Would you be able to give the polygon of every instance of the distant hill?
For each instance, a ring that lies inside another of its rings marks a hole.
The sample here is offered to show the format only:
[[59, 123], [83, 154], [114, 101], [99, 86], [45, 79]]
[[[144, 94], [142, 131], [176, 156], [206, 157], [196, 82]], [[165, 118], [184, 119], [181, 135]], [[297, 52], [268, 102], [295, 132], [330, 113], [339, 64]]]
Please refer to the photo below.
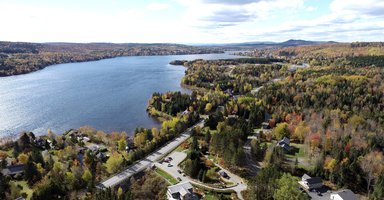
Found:
[[317, 41], [299, 40], [291, 39], [284, 42], [279, 42], [281, 43], [276, 42], [264, 41], [254, 42], [234, 43], [222, 44], [218, 44], [206, 45], [208, 46], [212, 46], [228, 48], [239, 49], [258, 48], [270, 48], [274, 47], [278, 48], [281, 47], [300, 46], [306, 45], [325, 44], [333, 44], [338, 42], [330, 41]]

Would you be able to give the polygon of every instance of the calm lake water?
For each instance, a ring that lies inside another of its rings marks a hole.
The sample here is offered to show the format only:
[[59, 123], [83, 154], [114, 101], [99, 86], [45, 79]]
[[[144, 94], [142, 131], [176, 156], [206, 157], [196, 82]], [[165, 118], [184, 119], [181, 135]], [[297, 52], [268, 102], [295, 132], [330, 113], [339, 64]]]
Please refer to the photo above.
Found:
[[146, 110], [147, 102], [153, 92], [179, 91], [189, 92], [179, 86], [181, 79], [184, 75], [185, 68], [181, 66], [174, 66], [167, 64], [173, 60], [218, 59], [238, 57], [227, 54], [204, 54], [202, 55], [121, 57], [97, 61], [54, 65], [30, 74], [0, 78], [0, 137], [17, 134], [23, 131], [31, 131], [38, 135], [45, 134], [49, 128], [56, 133], [60, 134], [69, 129], [87, 125], [92, 126], [99, 130], [103, 130], [107, 132], [116, 131], [126, 131], [130, 134], [137, 127], [159, 127], [159, 123], [147, 115]]

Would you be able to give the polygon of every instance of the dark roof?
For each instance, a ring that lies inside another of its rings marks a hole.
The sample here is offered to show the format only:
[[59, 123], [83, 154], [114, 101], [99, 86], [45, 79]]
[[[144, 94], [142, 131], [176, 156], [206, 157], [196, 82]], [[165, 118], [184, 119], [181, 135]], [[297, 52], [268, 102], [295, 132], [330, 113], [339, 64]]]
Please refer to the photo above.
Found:
[[322, 183], [322, 179], [319, 177], [312, 177], [314, 178], [310, 178], [306, 180], [308, 184], [313, 184]]
[[350, 190], [349, 189], [345, 189], [345, 190], [338, 191], [337, 193], [342, 199], [347, 200], [358, 200], [357, 196]]
[[292, 148], [288, 145], [283, 143], [283, 144], [279, 146], [281, 147], [285, 150], [287, 151], [291, 151]]
[[290, 144], [290, 139], [286, 137], [285, 136], [282, 140], [281, 139], [279, 143], [284, 143], [288, 145]]
[[23, 164], [19, 164], [21, 165], [15, 165], [9, 166], [6, 168], [2, 170], [3, 175], [13, 175], [21, 173], [24, 171], [25, 165]]

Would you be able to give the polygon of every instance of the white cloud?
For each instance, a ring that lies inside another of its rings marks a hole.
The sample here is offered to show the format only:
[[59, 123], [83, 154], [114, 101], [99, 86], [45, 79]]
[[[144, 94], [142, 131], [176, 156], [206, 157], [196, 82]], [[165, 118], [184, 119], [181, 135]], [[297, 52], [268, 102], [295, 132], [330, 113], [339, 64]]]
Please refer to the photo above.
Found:
[[311, 12], [318, 10], [317, 9], [317, 8], [312, 6], [308, 6], [306, 9], [306, 11]]
[[[319, 8], [305, 5], [305, 0], [243, 0], [239, 1], [219, 0], [171, 0], [176, 4], [154, 3], [133, 6], [119, 7], [113, 10], [71, 9], [45, 5], [30, 5], [11, 3], [14, 1], [0, 2], [0, 17], [2, 21], [2, 28], [0, 35], [0, 40], [43, 42], [63, 41], [68, 42], [164, 42], [187, 43], [236, 42], [263, 40], [281, 41], [293, 38], [300, 39], [332, 40], [343, 41], [368, 40], [384, 40], [384, 0], [351, 0], [347, 1], [341, 0], [334, 0], [329, 6], [331, 11], [321, 16], [316, 16], [305, 20], [301, 14], [307, 14]], [[167, 11], [168, 17], [159, 11]], [[175, 17], [169, 17], [170, 13], [175, 14]], [[117, 6], [119, 2], [115, 2]]]
[[148, 5], [147, 8], [148, 10], [152, 11], [156, 11], [165, 10], [171, 7], [170, 6], [169, 4], [161, 3], [152, 3]]
[[331, 3], [330, 7], [333, 13], [337, 13], [341, 15], [356, 15], [357, 18], [359, 16], [357, 15], [374, 16], [384, 16], [384, 1], [382, 0], [347, 0], [349, 1], [341, 0], [335, 0]]

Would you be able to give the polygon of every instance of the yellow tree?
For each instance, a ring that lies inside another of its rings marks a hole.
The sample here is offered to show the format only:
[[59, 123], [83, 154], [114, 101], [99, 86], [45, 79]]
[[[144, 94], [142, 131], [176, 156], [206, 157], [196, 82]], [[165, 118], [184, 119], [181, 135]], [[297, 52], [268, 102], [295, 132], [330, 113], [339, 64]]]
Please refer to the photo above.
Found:
[[107, 171], [111, 174], [112, 174], [118, 171], [120, 168], [122, 164], [124, 159], [123, 159], [122, 155], [117, 152], [114, 152], [107, 161], [105, 165], [106, 165]]
[[153, 128], [152, 129], [152, 134], [155, 139], [158, 140], [160, 139], [160, 134], [157, 128], [155, 127]]
[[127, 143], [125, 139], [123, 138], [119, 140], [118, 143], [118, 147], [120, 151], [124, 151], [126, 149]]
[[23, 164], [26, 164], [28, 159], [28, 156], [26, 154], [22, 153], [20, 155], [19, 153], [18, 160], [19, 162]]
[[205, 111], [207, 112], [211, 111], [212, 107], [213, 107], [211, 103], [207, 103], [205, 107]]
[[295, 138], [297, 138], [302, 144], [306, 135], [310, 130], [308, 126], [306, 126], [302, 121], [295, 129], [294, 134]]

